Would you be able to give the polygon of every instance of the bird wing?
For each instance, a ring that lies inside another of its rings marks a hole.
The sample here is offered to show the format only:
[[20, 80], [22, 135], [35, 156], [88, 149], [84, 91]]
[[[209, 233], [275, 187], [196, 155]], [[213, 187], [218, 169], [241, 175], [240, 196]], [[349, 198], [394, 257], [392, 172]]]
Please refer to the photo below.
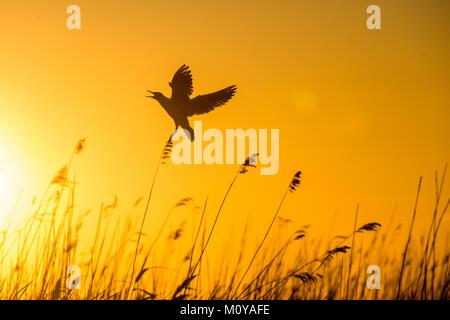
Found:
[[191, 71], [187, 65], [183, 65], [178, 69], [174, 75], [172, 80], [169, 84], [172, 89], [172, 100], [177, 101], [185, 101], [189, 100], [189, 96], [193, 93], [193, 83]]
[[213, 93], [204, 95], [200, 95], [190, 100], [190, 108], [188, 116], [204, 114], [209, 112], [213, 110], [217, 107], [223, 106], [227, 102], [235, 95], [237, 89], [238, 88], [234, 85]]

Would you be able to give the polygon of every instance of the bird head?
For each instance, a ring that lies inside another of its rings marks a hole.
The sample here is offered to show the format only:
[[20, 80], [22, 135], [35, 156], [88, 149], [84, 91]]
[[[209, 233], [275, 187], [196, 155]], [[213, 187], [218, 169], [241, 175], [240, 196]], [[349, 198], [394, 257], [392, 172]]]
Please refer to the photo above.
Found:
[[148, 90], [147, 90], [151, 95], [146, 96], [146, 97], [155, 99], [155, 100], [159, 101], [163, 96], [163, 94], [159, 92], [155, 92]]

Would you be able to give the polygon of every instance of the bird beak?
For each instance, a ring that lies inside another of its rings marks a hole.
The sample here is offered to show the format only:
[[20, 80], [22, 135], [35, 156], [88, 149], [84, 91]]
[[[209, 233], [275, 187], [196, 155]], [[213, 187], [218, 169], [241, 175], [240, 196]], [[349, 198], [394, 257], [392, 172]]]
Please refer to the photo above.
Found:
[[146, 96], [146, 97], [155, 99], [155, 93], [149, 90], [146, 90], [151, 94], [153, 95], [149, 96], [151, 95]]

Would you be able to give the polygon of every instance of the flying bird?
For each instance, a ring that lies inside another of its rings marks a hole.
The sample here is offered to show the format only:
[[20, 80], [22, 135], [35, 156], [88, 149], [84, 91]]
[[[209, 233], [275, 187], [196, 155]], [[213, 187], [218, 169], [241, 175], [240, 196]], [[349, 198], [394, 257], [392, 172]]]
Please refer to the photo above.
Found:
[[216, 92], [203, 95], [199, 95], [191, 99], [190, 97], [193, 92], [193, 81], [191, 71], [187, 65], [182, 65], [175, 73], [172, 80], [169, 85], [172, 89], [172, 94], [170, 98], [159, 92], [147, 91], [153, 95], [147, 97], [155, 99], [164, 109], [174, 121], [176, 131], [180, 127], [188, 131], [190, 140], [194, 140], [194, 131], [189, 123], [188, 117], [207, 113], [225, 104], [235, 95], [237, 88], [235, 85], [230, 86]]

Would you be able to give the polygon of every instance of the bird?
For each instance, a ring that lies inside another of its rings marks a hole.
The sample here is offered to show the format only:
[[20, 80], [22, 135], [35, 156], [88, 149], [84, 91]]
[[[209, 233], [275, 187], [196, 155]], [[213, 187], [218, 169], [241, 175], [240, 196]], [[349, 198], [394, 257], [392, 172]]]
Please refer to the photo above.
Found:
[[151, 95], [145, 96], [156, 100], [173, 120], [175, 125], [175, 131], [180, 127], [189, 133], [188, 136], [192, 142], [195, 138], [193, 128], [190, 126], [188, 118], [195, 115], [199, 115], [211, 112], [216, 108], [224, 105], [235, 95], [237, 88], [235, 84], [218, 91], [212, 93], [201, 95], [191, 98], [193, 91], [193, 80], [190, 68], [184, 63], [175, 73], [169, 85], [172, 89], [172, 93], [170, 98], [159, 92], [147, 90]]

